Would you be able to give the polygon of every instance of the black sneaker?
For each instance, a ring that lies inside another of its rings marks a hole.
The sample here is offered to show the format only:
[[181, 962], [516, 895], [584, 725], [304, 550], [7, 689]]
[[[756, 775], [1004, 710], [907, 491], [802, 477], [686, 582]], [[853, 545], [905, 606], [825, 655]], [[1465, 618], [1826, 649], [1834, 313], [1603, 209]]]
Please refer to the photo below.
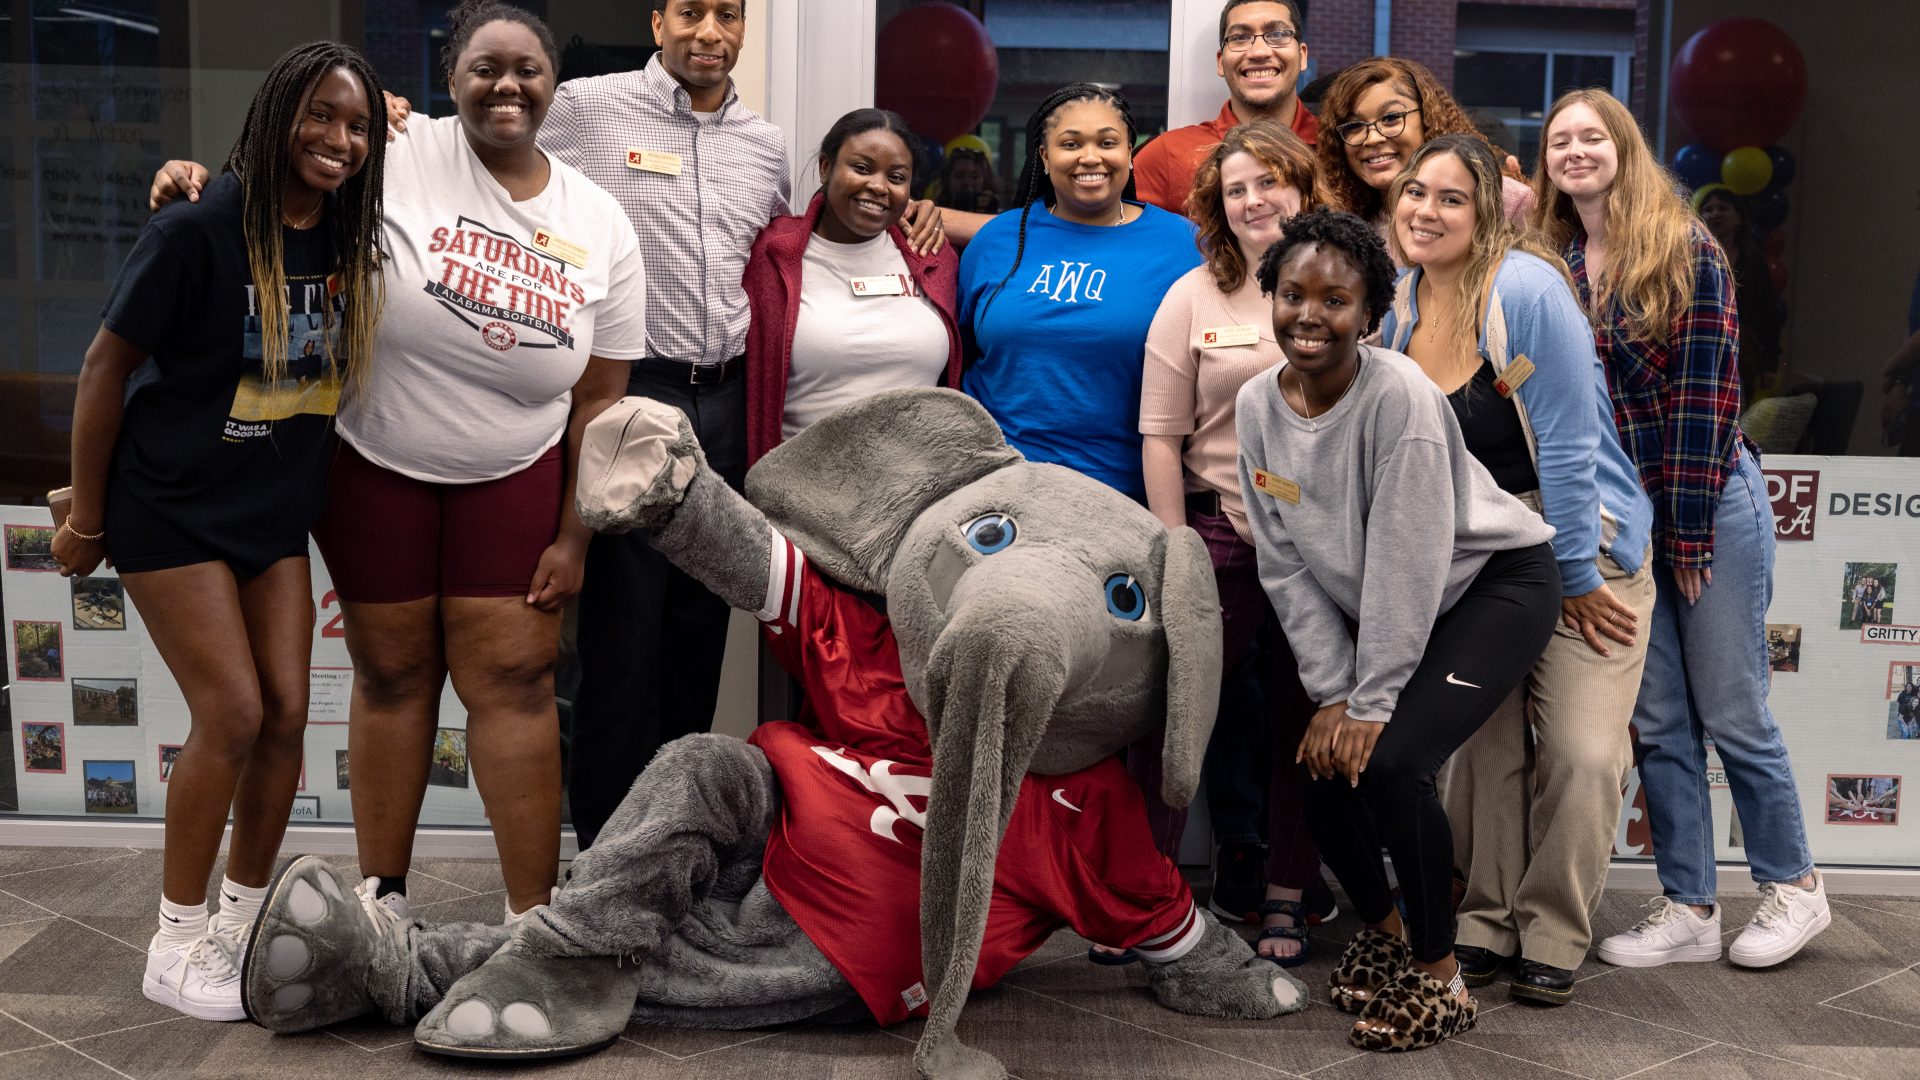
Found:
[[1208, 909], [1225, 921], [1252, 923], [1259, 920], [1258, 910], [1265, 897], [1266, 884], [1265, 875], [1266, 850], [1264, 845], [1253, 843], [1223, 845], [1218, 849], [1214, 882], [1208, 904]]

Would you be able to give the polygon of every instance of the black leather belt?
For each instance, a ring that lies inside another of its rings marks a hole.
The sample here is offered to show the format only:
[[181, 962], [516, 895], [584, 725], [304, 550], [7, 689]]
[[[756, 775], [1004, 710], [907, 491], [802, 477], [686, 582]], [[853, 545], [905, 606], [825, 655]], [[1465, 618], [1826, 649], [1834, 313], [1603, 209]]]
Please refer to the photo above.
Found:
[[1185, 497], [1185, 506], [1188, 513], [1210, 516], [1220, 516], [1222, 512], [1219, 494], [1214, 491], [1188, 493]]
[[700, 363], [653, 357], [639, 359], [633, 362], [633, 370], [689, 385], [715, 385], [729, 382], [744, 375], [745, 359], [743, 354], [720, 362]]

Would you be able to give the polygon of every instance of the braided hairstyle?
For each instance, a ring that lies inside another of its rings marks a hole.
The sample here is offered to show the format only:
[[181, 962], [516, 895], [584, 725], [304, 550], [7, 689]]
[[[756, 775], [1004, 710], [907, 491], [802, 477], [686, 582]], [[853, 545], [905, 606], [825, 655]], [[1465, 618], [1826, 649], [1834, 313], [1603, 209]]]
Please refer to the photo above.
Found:
[[[1125, 97], [1115, 90], [1094, 83], [1078, 82], [1059, 88], [1040, 103], [1027, 123], [1028, 151], [1019, 182], [1018, 199], [1022, 205], [1015, 259], [1005, 275], [983, 302], [974, 317], [974, 325], [979, 326], [989, 308], [1022, 263], [1029, 215], [1034, 201], [1039, 200], [1049, 207], [1056, 203], [1056, 193], [1044, 164], [1045, 146], [1056, 113], [1066, 105], [1083, 101], [1098, 101], [1108, 104], [1120, 114], [1126, 127], [1128, 147], [1132, 148], [1137, 138], [1137, 126]], [[1122, 198], [1133, 195], [1133, 181], [1130, 175]]]
[[500, 0], [463, 0], [448, 12], [449, 33], [440, 58], [443, 78], [451, 80], [458, 59], [478, 29], [495, 21], [513, 22], [524, 26], [534, 34], [551, 65], [556, 85], [559, 78], [559, 50], [551, 30], [543, 20], [528, 11]]
[[1262, 258], [1257, 273], [1257, 280], [1264, 295], [1271, 296], [1276, 288], [1280, 268], [1294, 250], [1312, 245], [1340, 252], [1360, 274], [1365, 286], [1364, 305], [1368, 321], [1362, 334], [1372, 334], [1394, 300], [1397, 272], [1384, 242], [1373, 227], [1353, 214], [1322, 207], [1298, 213], [1284, 224], [1282, 236], [1269, 247]]
[[337, 368], [341, 355], [351, 360], [350, 382], [363, 385], [384, 296], [380, 269], [383, 173], [387, 113], [381, 84], [367, 60], [356, 50], [341, 43], [322, 41], [294, 47], [273, 64], [251, 102], [241, 132], [221, 171], [234, 173], [242, 188], [242, 220], [248, 261], [260, 314], [262, 376], [270, 386], [285, 376], [288, 364], [288, 306], [270, 300], [284, 295], [283, 195], [290, 167], [291, 145], [315, 85], [329, 72], [342, 68], [354, 75], [366, 90], [369, 115], [367, 154], [361, 169], [325, 198], [324, 223], [331, 248], [330, 275], [336, 274], [346, 309], [336, 356], [332, 306], [323, 302], [328, 362]]

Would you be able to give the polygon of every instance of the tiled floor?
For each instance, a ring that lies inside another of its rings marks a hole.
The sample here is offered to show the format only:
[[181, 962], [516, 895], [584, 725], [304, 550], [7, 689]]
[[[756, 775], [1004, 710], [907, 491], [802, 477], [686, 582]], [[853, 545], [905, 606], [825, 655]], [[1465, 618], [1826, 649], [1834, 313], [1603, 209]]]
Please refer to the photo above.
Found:
[[[1803, 955], [1774, 972], [1754, 973], [1717, 964], [1634, 971], [1589, 963], [1575, 1003], [1553, 1011], [1510, 1002], [1498, 984], [1482, 990], [1479, 1028], [1434, 1050], [1399, 1057], [1357, 1053], [1343, 1039], [1350, 1020], [1327, 1005], [1272, 1022], [1227, 1022], [1177, 1015], [1154, 1004], [1137, 969], [1096, 968], [1082, 959], [1085, 943], [1063, 933], [990, 992], [976, 994], [963, 1019], [962, 1036], [994, 1053], [1023, 1078], [1290, 1077], [1362, 1080], [1425, 1077], [1739, 1078], [1920, 1077], [1920, 900], [1847, 896], [1834, 900], [1834, 926]], [[399, 1075], [666, 1078], [910, 1078], [913, 1024], [896, 1029], [809, 1027], [730, 1033], [633, 1028], [613, 1048], [589, 1058], [514, 1067], [475, 1067], [414, 1052], [407, 1031], [366, 1020], [299, 1037], [276, 1037], [243, 1023], [212, 1025], [180, 1017], [140, 996], [140, 970], [159, 885], [159, 854], [147, 849], [0, 848], [0, 1078], [336, 1077], [368, 1080]], [[423, 860], [410, 880], [417, 911], [432, 920], [497, 919], [502, 905], [497, 868], [488, 861]], [[1316, 958], [1299, 972], [1317, 989], [1354, 923], [1343, 918], [1315, 934]], [[1604, 933], [1636, 919], [1644, 895], [1609, 895], [1599, 918]], [[1753, 899], [1728, 894], [1729, 936], [1752, 911]]]

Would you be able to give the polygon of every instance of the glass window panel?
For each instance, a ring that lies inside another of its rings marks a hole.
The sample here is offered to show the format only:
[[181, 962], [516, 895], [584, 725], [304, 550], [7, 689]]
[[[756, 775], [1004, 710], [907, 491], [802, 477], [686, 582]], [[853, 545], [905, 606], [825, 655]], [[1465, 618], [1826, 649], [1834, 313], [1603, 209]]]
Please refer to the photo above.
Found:
[[1614, 92], [1617, 88], [1613, 84], [1615, 61], [1613, 56], [1594, 56], [1557, 54], [1554, 59], [1552, 96], [1556, 97], [1569, 90], [1588, 87], [1602, 87]]
[[1543, 91], [1546, 84], [1547, 56], [1541, 53], [1456, 50], [1455, 54], [1454, 93], [1459, 102], [1470, 109], [1513, 110], [1515, 115], [1537, 116], [1542, 108]]

